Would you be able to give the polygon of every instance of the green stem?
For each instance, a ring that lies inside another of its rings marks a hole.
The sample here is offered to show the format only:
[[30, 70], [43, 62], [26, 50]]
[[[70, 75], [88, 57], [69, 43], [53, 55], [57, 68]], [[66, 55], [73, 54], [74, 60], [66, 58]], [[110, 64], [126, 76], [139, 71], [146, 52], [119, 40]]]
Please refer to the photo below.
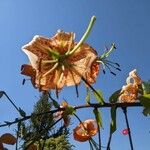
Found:
[[79, 42], [74, 48], [73, 50], [69, 52], [69, 55], [73, 54], [77, 49], [81, 46], [88, 36], [93, 26], [96, 19], [95, 15], [94, 17], [93, 15], [92, 17], [89, 24], [87, 29], [83, 36], [82, 37]]

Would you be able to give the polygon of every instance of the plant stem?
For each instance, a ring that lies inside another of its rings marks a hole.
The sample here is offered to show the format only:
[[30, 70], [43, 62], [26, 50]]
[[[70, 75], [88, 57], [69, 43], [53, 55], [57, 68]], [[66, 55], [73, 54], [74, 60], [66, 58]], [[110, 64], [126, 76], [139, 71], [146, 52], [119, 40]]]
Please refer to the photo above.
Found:
[[[82, 123], [81, 119], [74, 113], [74, 115], [78, 120], [81, 124]], [[84, 125], [83, 124], [83, 126], [84, 126]]]
[[15, 104], [4, 91], [4, 94], [7, 98], [9, 101], [19, 113], [20, 115], [20, 112], [18, 108]]
[[[141, 103], [139, 102], [135, 103], [105, 103], [102, 105], [98, 103], [90, 103], [90, 105], [88, 104], [77, 106], [74, 107], [74, 110], [85, 108], [108, 108], [116, 106], [114, 107], [118, 108], [131, 107], [142, 107]], [[5, 121], [7, 122], [5, 124], [1, 124], [0, 127], [11, 126], [9, 125], [15, 124], [19, 122], [27, 120], [31, 118], [33, 114], [32, 114], [28, 116], [26, 116], [24, 117], [20, 119], [21, 118], [16, 118], [15, 121], [9, 122]], [[33, 115], [39, 116], [47, 113], [48, 115], [48, 113], [53, 114], [59, 111], [63, 111], [66, 109], [64, 108], [59, 108], [57, 109], [56, 109], [49, 111], [41, 113], [35, 114]]]
[[123, 113], [124, 113], [127, 127], [128, 131], [128, 132], [129, 137], [128, 135], [129, 139], [131, 150], [134, 150], [133, 145], [131, 134], [129, 124], [127, 113], [127, 107], [123, 107], [125, 108], [121, 108], [123, 109]]
[[101, 134], [99, 124], [97, 122], [98, 128], [98, 136], [99, 146], [99, 150], [101, 150], [101, 136], [100, 132]]
[[112, 133], [110, 133], [108, 141], [106, 150], [110, 150], [110, 145], [112, 137]]

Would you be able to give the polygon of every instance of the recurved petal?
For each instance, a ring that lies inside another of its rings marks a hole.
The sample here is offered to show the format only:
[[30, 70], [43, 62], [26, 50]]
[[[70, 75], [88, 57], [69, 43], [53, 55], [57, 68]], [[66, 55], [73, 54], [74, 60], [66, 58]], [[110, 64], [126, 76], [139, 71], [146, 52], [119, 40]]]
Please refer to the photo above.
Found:
[[87, 79], [88, 83], [91, 84], [95, 83], [96, 81], [96, 79], [98, 75], [100, 68], [100, 64], [95, 61], [97, 60], [94, 60], [91, 66], [86, 74], [85, 79]]
[[23, 50], [28, 57], [31, 64], [34, 69], [38, 69], [38, 64], [37, 66], [38, 58], [34, 53], [33, 53], [25, 49], [23, 49]]
[[36, 70], [30, 65], [25, 64], [21, 66], [21, 74], [31, 77], [31, 81], [33, 85], [34, 86], [35, 86], [36, 74]]
[[60, 54], [66, 54], [64, 53], [68, 51], [68, 49], [72, 49], [74, 47], [74, 43], [75, 33], [71, 32], [65, 32], [62, 30], [58, 30], [54, 37], [50, 38], [52, 39], [51, 44], [53, 48], [58, 50]]
[[142, 81], [140, 77], [138, 76], [137, 71], [135, 68], [134, 70], [129, 73], [129, 76], [126, 81], [127, 84], [132, 83], [139, 85], [143, 84], [142, 83]]
[[22, 49], [26, 54], [27, 52], [25, 51], [29, 51], [35, 55], [39, 58], [44, 60], [45, 59], [49, 59], [50, 57], [48, 54], [48, 49], [51, 48], [51, 39], [47, 38], [37, 35], [33, 37], [32, 41], [22, 47]]

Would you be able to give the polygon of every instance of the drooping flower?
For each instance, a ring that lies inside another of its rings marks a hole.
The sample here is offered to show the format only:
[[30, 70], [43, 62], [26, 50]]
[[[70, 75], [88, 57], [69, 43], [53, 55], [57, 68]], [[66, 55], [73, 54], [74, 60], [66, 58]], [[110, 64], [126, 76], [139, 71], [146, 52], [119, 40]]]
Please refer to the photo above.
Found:
[[100, 69], [100, 65], [96, 60], [92, 62], [94, 63], [91, 64], [91, 68], [90, 69], [87, 73], [86, 78], [88, 83], [91, 84], [95, 83], [96, 81], [96, 79], [98, 75]]
[[87, 37], [88, 36], [96, 18], [93, 16], [85, 33], [79, 42], [75, 42], [74, 40], [75, 38], [75, 34], [71, 32], [69, 33], [62, 31], [58, 31], [55, 36], [51, 38], [47, 38], [40, 36], [35, 36], [32, 41], [22, 47], [22, 49], [27, 55], [29, 59], [30, 63], [29, 65], [23, 65], [22, 68], [22, 74], [26, 75], [31, 77], [32, 85], [33, 83], [34, 87], [38, 88], [42, 91], [47, 91], [51, 89], [55, 89], [60, 90], [65, 86], [67, 86], [78, 85], [81, 81], [82, 76], [85, 79], [90, 82], [90, 84], [94, 83], [96, 79], [98, 74], [97, 72], [99, 71], [98, 67], [95, 67], [97, 57], [97, 53], [92, 47], [85, 43], [84, 42]]
[[17, 141], [17, 140], [13, 135], [9, 133], [6, 133], [1, 136], [0, 137], [0, 150], [5, 150], [4, 146], [2, 145], [5, 144], [14, 145]]
[[123, 86], [121, 91], [121, 95], [119, 97], [119, 101], [122, 102], [128, 102], [132, 103], [135, 102], [138, 96], [139, 90], [140, 85], [141, 87], [142, 82], [140, 78], [137, 74], [137, 72], [135, 68], [134, 70], [130, 72], [128, 77], [126, 81], [127, 85]]
[[82, 142], [84, 142], [88, 140], [90, 140], [91, 137], [97, 134], [98, 130], [98, 128], [96, 120], [91, 119], [87, 119], [89, 120], [86, 120], [80, 123], [73, 131], [73, 135], [75, 140]]
[[127, 78], [126, 83], [129, 84], [130, 83], [135, 84], [139, 86], [142, 84], [142, 81], [140, 77], [138, 76], [137, 71], [135, 68], [134, 70], [133, 70], [129, 73], [129, 77]]
[[[61, 118], [62, 116], [64, 123], [64, 124], [66, 127], [69, 126], [70, 122], [70, 118], [67, 114], [67, 117], [64, 113], [64, 111], [59, 111], [54, 114], [54, 119], [56, 119], [56, 120]], [[67, 102], [65, 101], [64, 100], [60, 106], [60, 108], [67, 108], [69, 106]]]

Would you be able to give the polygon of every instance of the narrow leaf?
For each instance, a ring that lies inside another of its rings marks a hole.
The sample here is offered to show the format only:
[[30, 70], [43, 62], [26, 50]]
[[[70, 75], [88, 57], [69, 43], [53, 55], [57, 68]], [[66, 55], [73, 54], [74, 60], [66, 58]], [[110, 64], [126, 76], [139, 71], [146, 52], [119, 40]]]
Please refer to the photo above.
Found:
[[95, 108], [93, 111], [97, 122], [100, 128], [101, 126], [102, 128], [102, 117], [101, 112], [97, 109]]
[[94, 150], [94, 148], [90, 140], [89, 139], [90, 149], [90, 150]]
[[19, 106], [19, 112], [22, 117], [25, 117], [26, 115], [25, 111], [23, 111]]
[[99, 146], [92, 137], [90, 140], [90, 141], [93, 146], [94, 146], [95, 150], [99, 150], [98, 146]]
[[110, 134], [113, 134], [116, 130], [116, 107], [112, 107], [111, 110], [111, 117], [110, 130]]
[[102, 93], [100, 90], [96, 90], [96, 92], [93, 91], [93, 93], [96, 99], [99, 103], [103, 105], [104, 103], [104, 101]]
[[55, 100], [53, 99], [52, 101], [55, 108], [59, 108], [60, 107], [59, 103]]
[[90, 102], [90, 91], [88, 89], [86, 99], [87, 104], [91, 103]]
[[120, 94], [121, 90], [122, 89], [116, 91], [110, 96], [109, 101], [112, 103], [116, 103]]

